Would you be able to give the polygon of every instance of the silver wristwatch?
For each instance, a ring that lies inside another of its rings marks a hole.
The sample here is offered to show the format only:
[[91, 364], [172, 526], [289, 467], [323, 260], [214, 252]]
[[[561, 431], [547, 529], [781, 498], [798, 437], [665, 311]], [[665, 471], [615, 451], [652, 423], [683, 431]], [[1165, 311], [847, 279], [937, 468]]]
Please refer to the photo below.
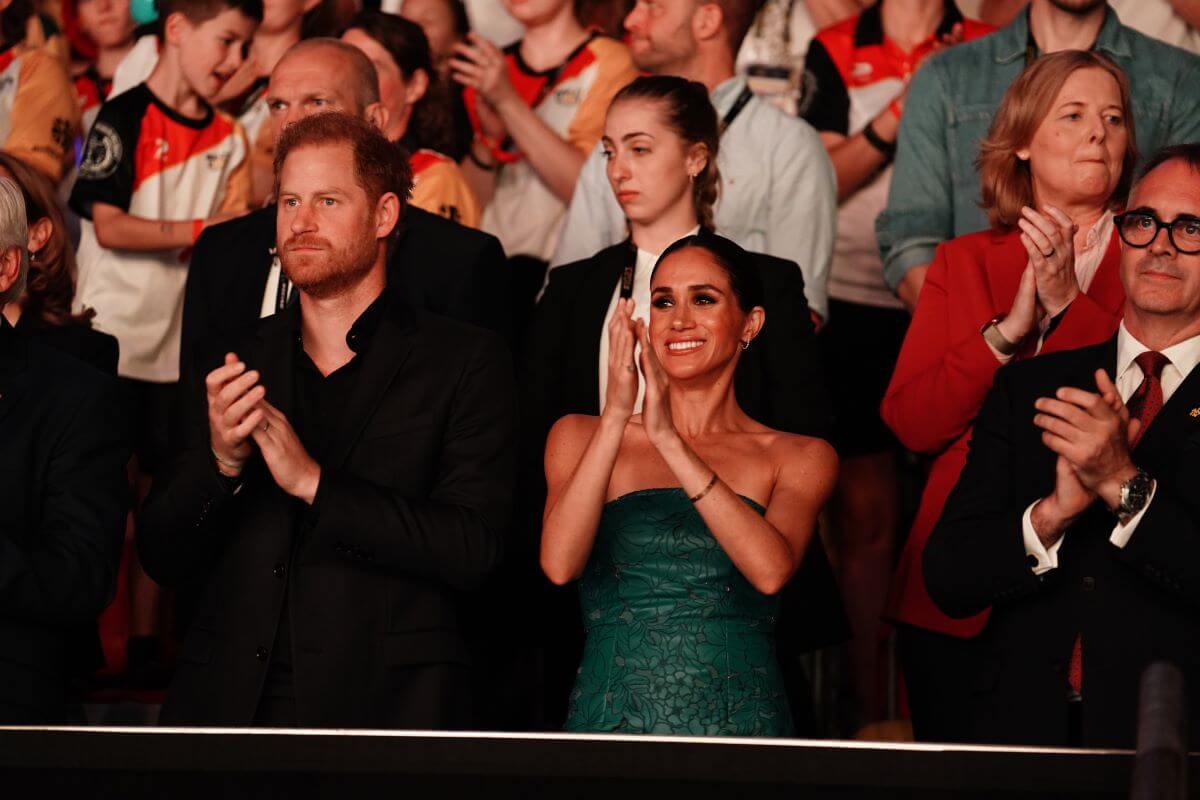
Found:
[[1119, 504], [1115, 511], [1118, 517], [1124, 521], [1135, 515], [1143, 509], [1148, 501], [1153, 485], [1153, 479], [1139, 467], [1137, 473], [1128, 480], [1121, 484], [1119, 494]]

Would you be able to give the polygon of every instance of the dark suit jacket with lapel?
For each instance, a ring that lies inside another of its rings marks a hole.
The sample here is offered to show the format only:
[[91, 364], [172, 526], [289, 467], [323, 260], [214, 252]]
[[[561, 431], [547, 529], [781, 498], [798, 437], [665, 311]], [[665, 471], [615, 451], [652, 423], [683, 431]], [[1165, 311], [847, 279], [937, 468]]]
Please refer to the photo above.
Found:
[[[509, 339], [511, 326], [505, 256], [497, 238], [410, 206], [405, 209], [402, 230], [389, 258], [390, 280], [410, 306], [492, 330]], [[274, 249], [276, 206], [272, 205], [206, 230], [197, 242], [191, 258], [183, 310], [181, 360], [184, 366], [197, 345], [213, 337], [244, 331], [259, 319]]]
[[[544, 501], [545, 491], [542, 457], [549, 428], [561, 417], [571, 413], [599, 414], [599, 365], [601, 335], [613, 294], [628, 260], [633, 257], [628, 242], [604, 249], [590, 259], [554, 269], [527, 336], [521, 359], [524, 478], [531, 487], [522, 497]], [[735, 392], [740, 405], [754, 419], [774, 429], [826, 438], [831, 430], [832, 414], [801, 274], [795, 263], [765, 255], [752, 253], [764, 288], [766, 325], [742, 358], [735, 376]], [[819, 537], [814, 537], [808, 554], [787, 592], [780, 633], [781, 643], [809, 649], [843, 639], [846, 629], [840, 596]], [[540, 531], [541, 507], [522, 513], [522, 523]]]
[[[1189, 688], [1200, 685], [1200, 420], [1191, 413], [1200, 403], [1200, 369], [1192, 372], [1159, 413], [1133, 452], [1134, 461], [1158, 480], [1156, 495], [1125, 549], [1109, 543], [1116, 518], [1098, 501], [1066, 531], [1058, 556], [1059, 567], [1036, 577], [1029, 567], [1022, 537], [1022, 514], [1030, 504], [1054, 490], [1055, 460], [1032, 421], [1035, 400], [1067, 385], [1095, 391], [1094, 371], [1103, 367], [1111, 376], [1116, 366], [1116, 337], [1104, 344], [1042, 356], [1001, 369], [976, 421], [966, 466], [924, 551], [924, 570], [930, 595], [946, 614], [960, 618], [994, 606], [980, 643], [986, 658], [979, 664], [971, 712], [973, 733], [980, 741], [1056, 745], [1067, 744], [1067, 668], [1077, 633], [1083, 638], [1083, 739], [1089, 746], [1133, 746], [1140, 672], [1151, 660], [1170, 659], [1183, 667]], [[1190, 691], [1192, 730], [1200, 730], [1200, 692]]]
[[127, 507], [125, 468], [129, 453], [120, 411], [115, 376], [108, 376], [58, 350], [28, 339], [0, 320], [0, 720], [6, 723], [64, 723], [67, 719], [66, 680], [76, 673], [79, 642], [94, 632], [95, 619], [111, 599], [115, 585]]
[[[203, 376], [220, 358], [221, 348], [191, 371], [183, 388], [185, 425], [182, 450], [153, 489], [139, 528], [139, 550], [147, 573], [166, 586], [200, 580], [203, 586], [193, 626], [187, 635], [161, 717], [165, 723], [246, 725], [253, 720], [288, 584], [296, 713], [302, 726], [455, 728], [470, 725], [467, 658], [454, 607], [459, 592], [478, 586], [500, 560], [513, 488], [516, 414], [511, 360], [497, 335], [392, 302], [366, 352], [357, 384], [322, 475], [313, 507], [306, 508], [280, 491], [261, 462], [251, 462], [236, 495], [219, 477], [211, 455]], [[292, 408], [294, 345], [300, 310], [296, 306], [261, 322], [248, 339], [234, 347], [250, 367], [260, 370], [268, 398], [286, 414]]]

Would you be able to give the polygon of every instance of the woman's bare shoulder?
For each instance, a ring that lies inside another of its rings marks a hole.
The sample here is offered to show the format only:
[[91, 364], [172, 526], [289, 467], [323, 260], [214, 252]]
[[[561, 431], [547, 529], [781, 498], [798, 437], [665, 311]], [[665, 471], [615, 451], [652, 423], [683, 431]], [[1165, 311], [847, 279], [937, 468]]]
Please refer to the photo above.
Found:
[[820, 438], [772, 430], [768, 429], [765, 455], [779, 468], [800, 469], [805, 472], [837, 472], [839, 460], [835, 449], [825, 440]]
[[580, 438], [590, 437], [600, 423], [600, 417], [595, 415], [579, 414], [568, 414], [557, 420], [549, 431], [548, 442], [567, 442]]

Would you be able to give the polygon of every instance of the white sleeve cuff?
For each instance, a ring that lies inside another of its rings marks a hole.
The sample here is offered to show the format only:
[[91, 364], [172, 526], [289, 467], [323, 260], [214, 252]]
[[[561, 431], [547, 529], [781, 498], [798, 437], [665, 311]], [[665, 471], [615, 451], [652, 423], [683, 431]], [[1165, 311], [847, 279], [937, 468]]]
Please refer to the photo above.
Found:
[[1031, 517], [1033, 508], [1039, 501], [1034, 501], [1025, 511], [1022, 518], [1022, 532], [1025, 549], [1027, 554], [1036, 560], [1036, 564], [1032, 566], [1032, 570], [1035, 575], [1040, 575], [1058, 567], [1058, 552], [1064, 537], [1060, 537], [1058, 541], [1048, 549], [1043, 545], [1034, 528]]
[[1110, 542], [1119, 548], [1124, 548], [1130, 540], [1138, 524], [1150, 506], [1156, 492], [1157, 482], [1152, 485], [1150, 494], [1146, 502], [1141, 509], [1125, 523], [1117, 522], [1109, 538]]

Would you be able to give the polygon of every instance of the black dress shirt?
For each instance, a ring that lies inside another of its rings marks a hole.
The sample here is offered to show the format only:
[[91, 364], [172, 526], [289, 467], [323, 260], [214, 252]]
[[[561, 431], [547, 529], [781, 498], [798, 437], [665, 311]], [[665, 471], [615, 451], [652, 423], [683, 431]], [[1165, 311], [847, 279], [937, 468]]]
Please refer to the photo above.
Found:
[[[290, 421], [308, 454], [320, 465], [327, 459], [340, 420], [351, 399], [362, 360], [359, 355], [367, 349], [388, 303], [389, 293], [386, 289], [359, 317], [347, 333], [346, 342], [354, 355], [348, 362], [327, 375], [323, 375], [304, 349], [298, 315], [294, 341], [294, 414]], [[264, 690], [263, 697], [273, 701], [293, 699], [290, 578], [285, 576], [288, 582]], [[309, 515], [318, 512], [315, 497], [313, 505], [295, 516], [294, 540], [299, 538], [304, 527], [309, 524]], [[263, 721], [277, 725], [295, 721], [279, 719], [276, 711], [271, 711]], [[303, 507], [303, 501], [296, 499], [296, 503]], [[270, 706], [275, 709], [280, 707], [277, 703]]]

